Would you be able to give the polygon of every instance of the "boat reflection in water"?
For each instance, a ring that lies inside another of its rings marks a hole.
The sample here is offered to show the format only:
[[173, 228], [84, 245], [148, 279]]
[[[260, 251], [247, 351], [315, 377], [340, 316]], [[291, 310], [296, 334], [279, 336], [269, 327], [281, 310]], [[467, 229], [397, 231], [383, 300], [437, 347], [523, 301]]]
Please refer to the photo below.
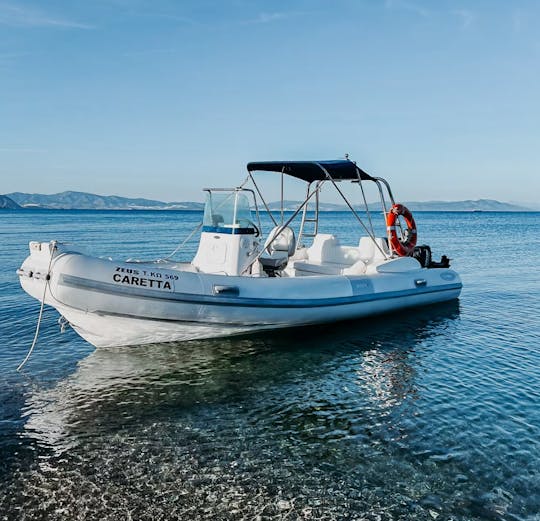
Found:
[[103, 440], [117, 433], [128, 438], [142, 436], [141, 428], [167, 424], [214, 433], [228, 443], [238, 443], [239, 436], [252, 434], [270, 439], [276, 435], [299, 436], [317, 443], [326, 438], [361, 437], [383, 422], [391, 422], [392, 411], [419, 394], [416, 378], [427, 352], [437, 349], [438, 337], [451, 335], [459, 310], [456, 301], [429, 308], [418, 309], [412, 317], [385, 316], [368, 320], [338, 323], [329, 327], [301, 328], [268, 335], [192, 341], [187, 343], [96, 350], [78, 364], [76, 372], [49, 389], [37, 391], [28, 398], [22, 414], [28, 418], [23, 436], [56, 453], [82, 447], [90, 440]]

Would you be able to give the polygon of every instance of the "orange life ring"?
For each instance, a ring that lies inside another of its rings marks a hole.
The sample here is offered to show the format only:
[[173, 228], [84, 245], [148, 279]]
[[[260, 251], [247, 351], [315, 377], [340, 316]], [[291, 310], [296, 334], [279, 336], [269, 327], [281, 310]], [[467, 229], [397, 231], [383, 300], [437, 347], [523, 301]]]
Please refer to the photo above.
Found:
[[[400, 204], [394, 204], [388, 213], [386, 219], [387, 229], [391, 247], [399, 256], [408, 256], [412, 253], [417, 242], [417, 232], [415, 222], [411, 212], [404, 206]], [[407, 235], [406, 240], [402, 240], [398, 237], [396, 223], [398, 216], [402, 216], [407, 224]]]

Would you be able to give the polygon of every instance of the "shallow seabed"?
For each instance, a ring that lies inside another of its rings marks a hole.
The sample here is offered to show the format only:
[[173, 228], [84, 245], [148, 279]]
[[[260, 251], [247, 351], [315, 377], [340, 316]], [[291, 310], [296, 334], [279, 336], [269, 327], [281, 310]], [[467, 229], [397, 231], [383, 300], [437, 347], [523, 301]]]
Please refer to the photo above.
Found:
[[[21, 291], [14, 272], [27, 253], [28, 239], [76, 239], [99, 255], [111, 254], [121, 258], [154, 252], [162, 256], [201, 216], [176, 212], [27, 212], [0, 213], [0, 340], [0, 519], [221, 519], [540, 520], [540, 278], [535, 257], [540, 248], [540, 214], [416, 214], [421, 239], [455, 259], [453, 266], [462, 274], [464, 289], [459, 302], [330, 326], [233, 338], [141, 347], [95, 350], [70, 330], [60, 335], [55, 310], [46, 309], [39, 343], [23, 374], [14, 372], [31, 343], [39, 304]], [[356, 243], [357, 233], [343, 214], [331, 213], [326, 231], [341, 230], [341, 235]]]

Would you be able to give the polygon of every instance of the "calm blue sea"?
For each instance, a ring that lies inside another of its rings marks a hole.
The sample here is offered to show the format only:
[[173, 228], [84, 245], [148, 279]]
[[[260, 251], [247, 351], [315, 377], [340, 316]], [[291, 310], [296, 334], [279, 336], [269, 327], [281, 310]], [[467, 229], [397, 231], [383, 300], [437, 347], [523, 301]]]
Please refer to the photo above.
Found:
[[[22, 374], [15, 371], [31, 343], [40, 304], [21, 291], [15, 272], [26, 255], [29, 241], [56, 239], [85, 245], [94, 255], [120, 258], [165, 256], [196, 226], [202, 214], [181, 212], [1, 211], [0, 224], [0, 519], [108, 519], [112, 520], [223, 519], [540, 520], [540, 326], [539, 213], [416, 213], [420, 241], [451, 257], [465, 284], [459, 302], [366, 320], [264, 335], [145, 347], [94, 350], [70, 329], [60, 335], [56, 311], [46, 308], [37, 349]], [[321, 231], [338, 232], [353, 245], [360, 234], [347, 214], [329, 213]], [[197, 244], [191, 242], [180, 257], [190, 258]]]

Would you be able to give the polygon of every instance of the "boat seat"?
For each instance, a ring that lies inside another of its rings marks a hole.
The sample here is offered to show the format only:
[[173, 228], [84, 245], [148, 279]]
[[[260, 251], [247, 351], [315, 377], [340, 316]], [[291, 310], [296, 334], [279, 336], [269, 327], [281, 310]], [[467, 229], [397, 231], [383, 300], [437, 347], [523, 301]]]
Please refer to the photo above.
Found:
[[264, 245], [264, 252], [259, 259], [265, 271], [271, 275], [276, 271], [284, 269], [288, 262], [289, 257], [294, 254], [296, 247], [296, 240], [294, 232], [290, 227], [285, 227], [276, 237], [276, 233], [281, 229], [281, 226], [275, 226], [270, 232]]
[[327, 263], [342, 264], [348, 266], [352, 265], [361, 259], [359, 248], [351, 246], [342, 246], [339, 241], [334, 235], [326, 234], [317, 234], [314, 239], [312, 246], [307, 249], [308, 261], [318, 263]]
[[314, 239], [312, 246], [307, 249], [307, 259], [295, 261], [293, 267], [298, 271], [300, 275], [304, 273], [309, 274], [337, 275], [354, 274], [361, 274], [365, 272], [365, 263], [360, 257], [360, 253], [358, 247], [346, 246], [340, 245], [339, 241], [334, 235], [326, 234], [317, 234]]
[[345, 266], [339, 264], [325, 263], [314, 261], [310, 262], [306, 260], [302, 260], [300, 261], [295, 261], [293, 265], [296, 272], [306, 272], [306, 274], [321, 275], [342, 275], [342, 272]]
[[359, 260], [353, 264], [334, 263], [303, 260], [298, 260], [293, 263], [293, 266], [297, 275], [359, 275], [365, 273], [366, 267], [365, 263], [361, 260]]
[[286, 227], [276, 236], [277, 233], [283, 226], [276, 226], [269, 233], [264, 245], [264, 248], [269, 255], [275, 252], [286, 252], [289, 257], [294, 254], [296, 247], [296, 240], [294, 232], [290, 227]]
[[278, 252], [280, 251], [269, 254], [262, 255], [259, 259], [264, 269], [268, 268], [272, 270], [276, 270], [283, 269], [286, 265], [288, 261], [288, 256], [286, 252]]
[[339, 240], [334, 235], [317, 233], [311, 246], [307, 250], [308, 257], [309, 261], [318, 262], [323, 262], [329, 260], [333, 257], [333, 250], [339, 247]]
[[359, 243], [358, 249], [359, 253], [359, 258], [365, 262], [370, 262], [380, 260], [384, 260], [387, 258], [381, 253], [380, 248], [386, 255], [390, 254], [386, 238], [375, 238], [375, 242], [380, 247], [377, 247], [371, 237], [361, 237]]

